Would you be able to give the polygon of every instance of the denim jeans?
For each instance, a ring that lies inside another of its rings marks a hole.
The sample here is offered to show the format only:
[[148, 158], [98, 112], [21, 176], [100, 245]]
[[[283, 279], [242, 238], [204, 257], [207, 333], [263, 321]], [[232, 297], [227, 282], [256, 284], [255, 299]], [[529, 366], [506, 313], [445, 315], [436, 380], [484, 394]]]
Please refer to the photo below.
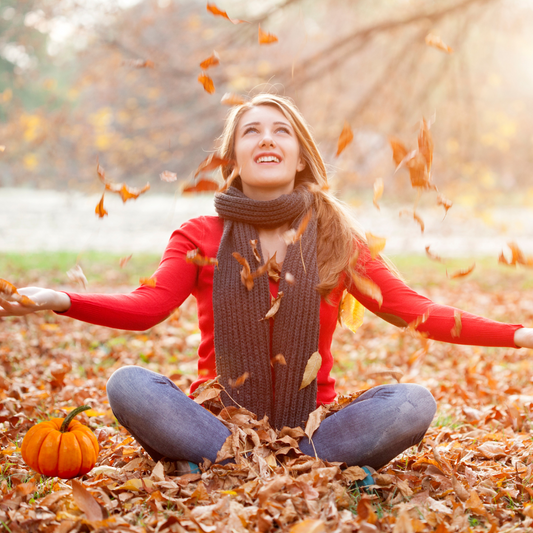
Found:
[[[173, 460], [184, 460], [199, 464], [206, 458], [214, 463], [218, 451], [230, 433], [223, 423], [207, 410], [193, 401], [168, 378], [144, 368], [135, 366], [126, 366], [114, 372], [107, 384], [107, 392], [111, 408], [117, 419], [156, 461], [164, 457]], [[436, 402], [428, 390], [416, 384], [396, 384], [379, 386], [369, 390], [340, 411], [325, 419], [312, 437], [313, 445], [306, 437], [300, 441], [300, 448], [305, 454], [318, 457], [325, 460], [345, 462], [349, 465], [370, 466], [377, 469], [411, 446], [420, 442], [429, 426], [436, 411]]]

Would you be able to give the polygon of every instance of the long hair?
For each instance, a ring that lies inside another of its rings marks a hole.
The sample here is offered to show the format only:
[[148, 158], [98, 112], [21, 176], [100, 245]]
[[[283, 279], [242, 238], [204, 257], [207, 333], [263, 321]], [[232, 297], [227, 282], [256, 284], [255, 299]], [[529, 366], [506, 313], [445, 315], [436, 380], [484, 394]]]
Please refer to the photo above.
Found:
[[[338, 285], [341, 272], [352, 275], [355, 267], [349, 262], [355, 251], [355, 239], [366, 243], [365, 237], [343, 203], [328, 192], [326, 167], [306, 121], [291, 99], [274, 94], [259, 93], [248, 101], [231, 109], [226, 119], [224, 129], [219, 139], [219, 155], [226, 159], [235, 160], [234, 148], [235, 134], [238, 123], [243, 114], [250, 109], [257, 106], [272, 106], [279, 110], [291, 124], [299, 142], [302, 157], [306, 162], [305, 168], [296, 174], [295, 187], [305, 187], [311, 192], [317, 217], [317, 256], [320, 282], [317, 289], [321, 295], [326, 297]], [[224, 180], [228, 179], [232, 173], [231, 167], [221, 167]]]

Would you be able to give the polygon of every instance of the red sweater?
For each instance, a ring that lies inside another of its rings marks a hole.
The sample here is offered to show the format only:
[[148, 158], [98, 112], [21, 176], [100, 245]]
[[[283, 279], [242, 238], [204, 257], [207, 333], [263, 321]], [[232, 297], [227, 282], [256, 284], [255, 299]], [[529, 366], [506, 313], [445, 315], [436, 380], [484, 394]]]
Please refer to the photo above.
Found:
[[[64, 315], [90, 323], [128, 330], [146, 330], [166, 319], [192, 293], [197, 299], [199, 325], [201, 332], [201, 341], [198, 351], [198, 378], [191, 386], [192, 393], [201, 383], [216, 377], [212, 296], [214, 266], [201, 267], [185, 261], [186, 252], [199, 248], [201, 255], [216, 258], [223, 230], [223, 220], [215, 216], [202, 216], [188, 221], [172, 234], [159, 266], [154, 275], [157, 281], [155, 287], [141, 286], [129, 294], [82, 294], [68, 293], [72, 303], [70, 308]], [[371, 312], [393, 315], [409, 323], [429, 312], [429, 318], [416, 329], [436, 340], [460, 344], [489, 346], [514, 347], [514, 331], [523, 326], [501, 323], [463, 312], [461, 337], [452, 337], [455, 308], [437, 304], [415, 292], [394, 276], [380, 260], [371, 260], [368, 249], [364, 249], [358, 261], [363, 261], [366, 274], [381, 290], [383, 302], [380, 308], [376, 301], [361, 293], [342, 276], [338, 286], [329, 296], [330, 303], [321, 299], [320, 320], [319, 351], [322, 357], [322, 365], [317, 377], [318, 388], [317, 403], [330, 403], [335, 400], [334, 379], [330, 374], [333, 364], [331, 349], [332, 336], [336, 327], [339, 303], [345, 288]], [[270, 288], [273, 295], [277, 295], [277, 286], [271, 279]]]

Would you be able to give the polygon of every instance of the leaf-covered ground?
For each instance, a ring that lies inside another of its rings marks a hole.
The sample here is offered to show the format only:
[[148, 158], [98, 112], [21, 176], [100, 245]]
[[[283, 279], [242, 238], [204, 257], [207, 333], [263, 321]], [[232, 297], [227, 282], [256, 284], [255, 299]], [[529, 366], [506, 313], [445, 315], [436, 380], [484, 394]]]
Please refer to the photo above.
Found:
[[[138, 364], [170, 376], [181, 389], [187, 390], [195, 375], [198, 334], [194, 300], [190, 300], [168, 320], [145, 333], [124, 332], [88, 325], [48, 313], [22, 318], [4, 319], [0, 324], [0, 421], [2, 428], [0, 521], [7, 532], [140, 531], [244, 532], [248, 531], [333, 532], [514, 531], [533, 530], [533, 450], [532, 446], [533, 386], [529, 351], [456, 346], [423, 341], [368, 315], [356, 334], [339, 327], [334, 342], [338, 394], [349, 394], [381, 383], [416, 382], [429, 388], [439, 403], [438, 413], [423, 442], [384, 467], [376, 477], [376, 487], [363, 493], [353, 484], [361, 472], [301, 455], [297, 449], [298, 431], [275, 433], [240, 411], [220, 413], [233, 428], [234, 439], [227, 453], [236, 453], [236, 464], [203, 466], [203, 473], [181, 475], [175, 463], [154, 463], [112, 416], [105, 394], [105, 382], [114, 370], [126, 364]], [[450, 281], [437, 269], [416, 274], [415, 287], [435, 300], [496, 319], [528, 325], [533, 324], [533, 290], [524, 288], [531, 279], [530, 271], [494, 266], [461, 281]], [[95, 431], [101, 448], [96, 468], [76, 483], [37, 475], [24, 464], [19, 449], [23, 437], [31, 425], [87, 403], [93, 409], [78, 417]], [[242, 450], [254, 450], [245, 457]]]

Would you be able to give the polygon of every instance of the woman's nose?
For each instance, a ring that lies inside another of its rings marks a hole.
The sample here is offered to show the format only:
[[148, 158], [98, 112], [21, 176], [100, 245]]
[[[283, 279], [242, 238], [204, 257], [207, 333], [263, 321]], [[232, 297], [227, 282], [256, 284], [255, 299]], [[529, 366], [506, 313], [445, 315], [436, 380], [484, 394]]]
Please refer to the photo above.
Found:
[[274, 147], [275, 146], [275, 142], [274, 141], [269, 134], [265, 134], [262, 139], [261, 138], [260, 145], [261, 147], [268, 146]]

